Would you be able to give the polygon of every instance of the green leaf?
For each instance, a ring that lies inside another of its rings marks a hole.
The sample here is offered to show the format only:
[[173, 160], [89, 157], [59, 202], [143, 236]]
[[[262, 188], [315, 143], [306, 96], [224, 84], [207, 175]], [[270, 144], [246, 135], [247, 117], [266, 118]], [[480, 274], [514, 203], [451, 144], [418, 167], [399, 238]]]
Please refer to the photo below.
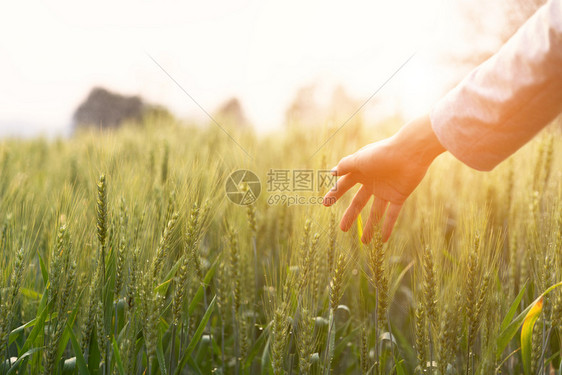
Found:
[[155, 287], [154, 291], [158, 294], [163, 295], [165, 295], [169, 286], [171, 283], [171, 279], [168, 279]]
[[416, 354], [408, 339], [404, 333], [390, 321], [390, 328], [393, 336], [396, 340], [401, 353], [402, 357], [409, 361], [414, 361], [416, 358]]
[[188, 363], [191, 367], [193, 371], [195, 371], [196, 374], [203, 374], [203, 373], [197, 364], [193, 359], [194, 358], [189, 357]]
[[124, 368], [117, 343], [114, 337], [112, 337], [112, 345], [114, 356], [115, 362], [117, 366], [117, 369], [120, 375], [125, 375], [125, 371]]
[[519, 293], [514, 300], [511, 305], [508, 312], [504, 318], [500, 326], [500, 332], [504, 331], [512, 320], [515, 315], [517, 311], [517, 309], [522, 299], [527, 286], [527, 284], [525, 284], [521, 289]]
[[6, 374], [6, 375], [10, 375], [16, 371], [23, 360], [34, 353], [43, 349], [45, 347], [36, 347], [29, 350], [20, 356], [12, 365]]
[[533, 304], [533, 306], [525, 317], [523, 325], [521, 331], [521, 351], [524, 370], [526, 375], [529, 375], [531, 371], [531, 357], [532, 335], [534, 326], [542, 310], [543, 304], [543, 298], [541, 297], [539, 301]]
[[511, 340], [515, 335], [523, 323], [526, 316], [535, 304], [540, 300], [546, 295], [558, 287], [562, 286], [562, 282], [558, 282], [560, 283], [555, 284], [550, 287], [544, 292], [523, 311], [502, 331], [500, 333], [497, 339], [496, 357], [499, 358]]
[[[270, 351], [269, 349], [271, 340], [271, 335], [267, 335], [267, 341], [264, 348], [261, 359], [261, 368], [263, 373], [271, 374], [273, 370], [272, 371], [272, 366], [269, 355]], [[223, 366], [225, 365], [224, 363]]]
[[348, 332], [348, 334], [343, 335], [339, 337], [337, 331], [335, 336], [338, 337], [338, 343], [334, 347], [332, 358], [341, 358], [342, 353], [349, 349], [349, 344], [360, 331], [360, 326], [356, 326], [352, 329], [350, 329], [351, 323], [351, 318], [339, 329], [342, 332]]
[[396, 371], [397, 375], [404, 375], [406, 374], [403, 362], [405, 361], [403, 359], [397, 362], [397, 359], [395, 356], [395, 363]]
[[41, 256], [41, 255], [38, 251], [37, 254], [39, 259], [39, 263], [42, 275], [44, 285], [46, 286], [48, 281], [48, 272], [42, 257]]
[[[62, 357], [67, 346], [70, 335], [69, 330], [65, 329], [62, 336], [59, 341], [59, 345], [57, 353], [58, 358], [62, 358]], [[67, 324], [71, 327], [73, 327], [79, 310], [83, 289], [76, 299], [76, 303], [74, 308], [67, 321]]]
[[71, 344], [76, 358], [76, 361], [79, 372], [80, 375], [89, 375], [89, 371], [84, 357], [81, 351], [80, 344], [79, 344], [71, 327], [67, 324], [66, 328], [69, 332]]
[[22, 287], [20, 289], [21, 294], [26, 297], [35, 300], [39, 300], [42, 298], [42, 294], [28, 288]]
[[195, 309], [202, 299], [203, 299], [205, 287], [209, 284], [216, 270], [217, 262], [215, 262], [208, 271], [204, 278], [202, 285], [200, 285], [196, 293], [190, 303], [188, 309], [188, 315], [192, 315]]
[[166, 366], [163, 349], [162, 343], [162, 339], [161, 335], [158, 336], [160, 336], [157, 344], [156, 351], [157, 358], [160, 369], [161, 374], [163, 375], [167, 375], [167, 371]]
[[174, 265], [168, 273], [164, 279], [165, 281], [160, 284], [155, 288], [155, 292], [162, 295], [165, 295], [172, 280], [180, 266], [182, 262], [182, 261], [181, 257]]
[[265, 345], [266, 341], [270, 335], [269, 333], [272, 322], [271, 322], [262, 330], [260, 335], [253, 345], [249, 352], [249, 353], [246, 357], [244, 366], [245, 368], [249, 367], [253, 360], [259, 353], [262, 346]]
[[39, 333], [44, 331], [44, 325], [46, 317], [47, 317], [48, 309], [47, 307], [44, 307], [36, 320], [36, 323], [33, 328], [26, 340], [22, 348], [22, 352], [26, 352], [31, 349]]
[[32, 327], [37, 323], [38, 319], [37, 317], [30, 321], [16, 328], [10, 333], [9, 340], [9, 344], [12, 344], [17, 338], [19, 334], [23, 332], [26, 328]]
[[191, 354], [199, 342], [205, 328], [213, 312], [216, 301], [216, 296], [213, 298], [202, 319], [188, 346], [184, 352], [181, 359], [179, 364], [174, 373], [174, 375], [179, 375], [183, 368], [187, 364]]
[[390, 290], [390, 292], [388, 296], [390, 300], [392, 300], [401, 283], [402, 280], [410, 269], [412, 268], [415, 262], [411, 261], [401, 272], [398, 276], [394, 281]]
[[326, 351], [325, 365], [324, 374], [329, 374], [331, 370], [331, 365], [334, 353], [336, 330], [334, 318], [334, 310], [330, 308], [329, 312], [329, 316], [328, 341]]

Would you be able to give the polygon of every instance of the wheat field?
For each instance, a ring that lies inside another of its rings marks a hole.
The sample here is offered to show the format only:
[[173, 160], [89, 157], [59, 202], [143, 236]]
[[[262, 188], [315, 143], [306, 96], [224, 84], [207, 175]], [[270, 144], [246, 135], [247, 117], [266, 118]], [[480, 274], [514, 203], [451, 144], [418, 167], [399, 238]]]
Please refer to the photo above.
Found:
[[[0, 374], [479, 374], [562, 374], [562, 287], [562, 141], [559, 124], [554, 124], [491, 173], [475, 172], [449, 156], [440, 157], [405, 205], [390, 241], [383, 244], [378, 237], [368, 246], [360, 243], [361, 224], [344, 234], [337, 224], [351, 194], [329, 209], [319, 204], [282, 205], [269, 203], [265, 177], [272, 168], [325, 170], [365, 143], [383, 138], [390, 130], [375, 131], [356, 120], [310, 157], [335, 128], [293, 128], [282, 133], [258, 137], [249, 131], [229, 130], [245, 152], [219, 129], [180, 126], [168, 118], [154, 116], [112, 132], [83, 131], [67, 139], [0, 140]], [[237, 169], [249, 169], [262, 179], [262, 192], [256, 202], [244, 207], [231, 203], [225, 195], [225, 179]]]

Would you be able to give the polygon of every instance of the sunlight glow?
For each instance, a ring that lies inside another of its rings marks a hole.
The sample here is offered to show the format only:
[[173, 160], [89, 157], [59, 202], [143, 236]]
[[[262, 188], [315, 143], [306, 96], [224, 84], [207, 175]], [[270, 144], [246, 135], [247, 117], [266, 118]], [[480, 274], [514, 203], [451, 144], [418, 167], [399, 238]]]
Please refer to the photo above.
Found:
[[285, 110], [299, 87], [316, 82], [326, 83], [331, 89], [340, 82], [353, 98], [364, 101], [410, 55], [417, 50], [416, 56], [370, 105], [378, 113], [403, 112], [406, 116], [425, 110], [451, 82], [436, 64], [435, 57], [454, 42], [454, 7], [441, 0], [422, 2], [407, 0], [381, 2], [363, 1], [338, 2], [334, 1], [234, 1], [218, 0], [206, 2], [154, 1], [104, 1], [85, 4], [68, 0], [54, 1], [25, 0], [2, 5], [0, 20], [0, 134], [60, 130], [68, 127], [73, 110], [95, 84], [128, 94], [139, 94], [151, 101], [165, 105], [179, 116], [203, 119], [205, 115], [148, 59], [146, 52], [154, 56], [201, 105], [211, 111], [230, 96], [238, 96], [251, 121], [262, 131], [282, 125]]

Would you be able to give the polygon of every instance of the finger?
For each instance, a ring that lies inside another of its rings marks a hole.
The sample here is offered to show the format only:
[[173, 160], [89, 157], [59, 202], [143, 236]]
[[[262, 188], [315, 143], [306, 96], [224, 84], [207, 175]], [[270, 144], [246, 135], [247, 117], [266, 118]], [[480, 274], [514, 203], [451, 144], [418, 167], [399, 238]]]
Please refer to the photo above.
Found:
[[344, 194], [353, 186], [357, 183], [357, 182], [353, 176], [348, 174], [338, 179], [335, 186], [324, 196], [323, 200], [323, 204], [328, 207], [332, 205]]
[[351, 226], [359, 214], [370, 198], [371, 196], [370, 190], [363, 185], [356, 194], [353, 199], [351, 203], [344, 214], [340, 223], [340, 228], [344, 231], [348, 231]]
[[363, 235], [361, 239], [363, 243], [367, 244], [371, 241], [375, 228], [379, 223], [388, 205], [388, 201], [382, 199], [376, 196], [372, 205], [370, 214], [367, 222], [364, 229]]
[[389, 238], [391, 234], [396, 221], [398, 217], [400, 211], [402, 207], [402, 204], [389, 203], [390, 204], [387, 210], [383, 226], [383, 242], [386, 242]]
[[341, 159], [337, 166], [335, 168], [335, 175], [340, 176], [342, 176], [351, 172], [356, 171], [356, 154], [351, 154]]

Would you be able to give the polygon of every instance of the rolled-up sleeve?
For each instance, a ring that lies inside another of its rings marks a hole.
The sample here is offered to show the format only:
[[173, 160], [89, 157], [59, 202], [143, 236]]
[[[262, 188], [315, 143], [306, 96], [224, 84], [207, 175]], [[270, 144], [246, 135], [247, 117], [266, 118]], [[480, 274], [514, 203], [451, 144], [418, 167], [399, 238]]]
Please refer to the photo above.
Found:
[[522, 146], [562, 111], [562, 0], [551, 0], [544, 5], [509, 39], [496, 54], [476, 68], [448, 94], [435, 104], [430, 113], [430, 117], [433, 129], [443, 146], [462, 162], [473, 168], [480, 170], [490, 170]]

